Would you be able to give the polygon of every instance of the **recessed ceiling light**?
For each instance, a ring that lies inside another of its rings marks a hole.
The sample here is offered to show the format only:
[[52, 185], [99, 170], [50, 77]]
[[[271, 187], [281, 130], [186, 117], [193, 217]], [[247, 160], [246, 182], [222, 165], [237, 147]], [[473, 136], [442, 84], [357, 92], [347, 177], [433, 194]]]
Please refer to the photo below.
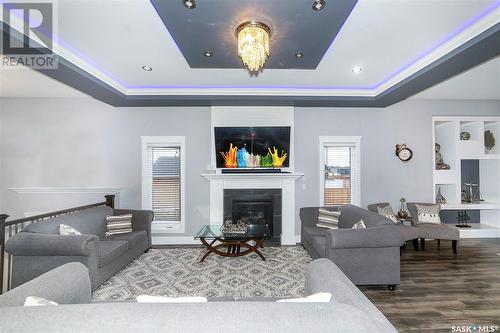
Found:
[[148, 66], [142, 66], [142, 69], [146, 71], [152, 71], [152, 68]]
[[300, 59], [304, 56], [302, 52], [299, 51], [295, 53], [295, 57], [298, 59]]
[[194, 9], [196, 7], [196, 3], [195, 0], [182, 0], [183, 3], [186, 8], [190, 9]]
[[211, 57], [213, 56], [213, 52], [209, 50], [207, 50], [203, 53], [205, 57]]
[[352, 68], [352, 72], [356, 74], [359, 74], [362, 70], [363, 69], [359, 66], [356, 66]]
[[312, 4], [312, 9], [316, 11], [321, 11], [326, 5], [326, 4], [325, 0], [315, 0]]

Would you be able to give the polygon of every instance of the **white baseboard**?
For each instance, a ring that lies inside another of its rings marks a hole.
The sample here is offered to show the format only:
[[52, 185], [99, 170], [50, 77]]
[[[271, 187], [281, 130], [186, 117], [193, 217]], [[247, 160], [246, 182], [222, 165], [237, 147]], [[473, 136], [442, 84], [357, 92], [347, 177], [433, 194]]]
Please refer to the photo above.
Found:
[[[199, 240], [195, 240], [193, 236], [154, 236], [153, 234], [152, 239], [152, 245], [201, 245], [201, 242]], [[296, 235], [296, 242], [298, 245], [301, 241], [301, 237], [300, 235]]]

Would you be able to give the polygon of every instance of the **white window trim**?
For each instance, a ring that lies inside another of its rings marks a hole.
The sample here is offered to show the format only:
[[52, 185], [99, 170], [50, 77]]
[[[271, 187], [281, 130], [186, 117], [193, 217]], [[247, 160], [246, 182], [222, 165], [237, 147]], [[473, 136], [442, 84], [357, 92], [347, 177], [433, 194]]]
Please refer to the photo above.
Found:
[[160, 145], [165, 146], [180, 147], [181, 152], [180, 157], [181, 179], [181, 220], [179, 223], [165, 222], [153, 222], [152, 227], [152, 233], [164, 234], [165, 233], [185, 233], [185, 204], [186, 206], [185, 197], [185, 157], [186, 153], [185, 146], [185, 136], [141, 136], [142, 146], [141, 145], [142, 157], [142, 168], [141, 172], [142, 176], [142, 209], [150, 209], [147, 198], [149, 196], [146, 176], [145, 173], [148, 167], [147, 147], [151, 145]]
[[343, 146], [350, 145], [355, 147], [355, 154], [354, 158], [356, 165], [352, 168], [354, 173], [354, 177], [358, 180], [354, 187], [351, 187], [351, 204], [358, 206], [361, 206], [361, 136], [319, 136], [319, 141], [319, 206], [324, 206], [324, 158], [325, 160], [324, 152], [324, 148], [330, 146]]

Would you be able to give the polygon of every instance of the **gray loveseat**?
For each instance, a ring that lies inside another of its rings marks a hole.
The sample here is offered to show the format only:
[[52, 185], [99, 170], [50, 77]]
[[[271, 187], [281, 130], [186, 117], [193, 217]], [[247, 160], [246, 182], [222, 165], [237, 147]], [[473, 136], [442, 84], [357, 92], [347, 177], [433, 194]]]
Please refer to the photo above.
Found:
[[[18, 286], [54, 268], [70, 262], [79, 262], [85, 265], [89, 270], [92, 289], [96, 288], [142, 253], [151, 247], [151, 223], [153, 219], [153, 211], [116, 209], [105, 206], [86, 209], [69, 214], [34, 223], [27, 226], [20, 232], [7, 241], [5, 247], [6, 251], [13, 256], [12, 267], [12, 287]], [[119, 235], [106, 236], [106, 215], [119, 215], [133, 213], [132, 226], [133, 232]], [[65, 224], [76, 228], [83, 235], [59, 235], [59, 224]]]
[[[0, 332], [104, 332], [224, 332], [354, 332], [389, 333], [397, 331], [386, 318], [349, 280], [332, 262], [326, 259], [319, 259], [311, 263], [305, 277], [305, 295], [321, 292], [330, 292], [333, 300], [329, 303], [277, 303], [272, 299], [267, 299], [231, 301], [212, 299], [207, 303], [178, 303], [150, 304], [131, 302], [98, 303], [88, 304], [91, 300], [91, 288], [86, 267], [78, 263], [66, 264], [0, 296]], [[26, 296], [38, 296], [57, 302], [59, 306], [22, 307]]]
[[[301, 229], [301, 242], [303, 246], [313, 258], [327, 258], [334, 262], [355, 285], [387, 285], [392, 291], [400, 282], [400, 248], [404, 243], [403, 235], [390, 219], [353, 205], [342, 205], [340, 209], [339, 229], [331, 229], [316, 227], [319, 207], [306, 207], [300, 209]], [[362, 219], [367, 227], [366, 229], [352, 229], [352, 225]]]

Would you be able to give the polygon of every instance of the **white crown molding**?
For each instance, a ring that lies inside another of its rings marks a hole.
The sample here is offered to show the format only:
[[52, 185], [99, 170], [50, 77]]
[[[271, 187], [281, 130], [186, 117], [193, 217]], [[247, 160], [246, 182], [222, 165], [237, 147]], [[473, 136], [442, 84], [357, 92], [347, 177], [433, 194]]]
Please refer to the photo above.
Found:
[[123, 188], [119, 186], [105, 186], [101, 187], [87, 186], [83, 186], [79, 187], [28, 187], [12, 188], [8, 188], [8, 190], [21, 194], [84, 194], [86, 193], [91, 194], [117, 194], [123, 190]]

